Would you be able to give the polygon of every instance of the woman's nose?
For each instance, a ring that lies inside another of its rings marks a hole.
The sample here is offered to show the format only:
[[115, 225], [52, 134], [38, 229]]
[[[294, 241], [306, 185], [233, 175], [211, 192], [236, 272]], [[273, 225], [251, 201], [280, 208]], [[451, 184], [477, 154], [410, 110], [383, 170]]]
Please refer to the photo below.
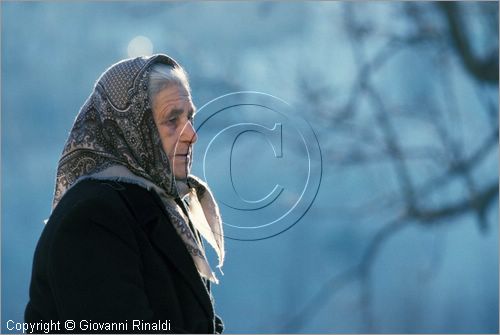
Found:
[[181, 137], [184, 141], [191, 143], [189, 144], [194, 144], [197, 140], [197, 134], [193, 124], [191, 123], [193, 122], [188, 121], [184, 127], [182, 132]]

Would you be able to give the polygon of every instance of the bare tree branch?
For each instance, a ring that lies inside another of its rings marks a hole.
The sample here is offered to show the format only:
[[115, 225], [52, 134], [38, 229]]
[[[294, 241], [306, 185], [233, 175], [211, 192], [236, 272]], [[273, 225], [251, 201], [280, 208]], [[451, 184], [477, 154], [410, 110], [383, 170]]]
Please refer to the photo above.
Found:
[[[498, 85], [498, 45], [492, 48], [491, 54], [485, 58], [479, 57], [473, 49], [470, 37], [464, 29], [464, 18], [457, 3], [440, 2], [435, 5], [423, 7], [410, 4], [406, 7], [409, 15], [413, 14], [418, 30], [404, 36], [400, 35], [388, 36], [385, 45], [369, 60], [365, 60], [360, 44], [369, 37], [369, 29], [354, 22], [354, 5], [345, 5], [346, 26], [355, 58], [359, 68], [347, 101], [339, 111], [330, 116], [337, 135], [347, 136], [354, 142], [344, 151], [334, 151], [336, 157], [330, 161], [340, 165], [365, 164], [383, 161], [391, 163], [399, 184], [399, 195], [386, 196], [385, 204], [395, 205], [390, 208], [394, 215], [383, 218], [384, 223], [369, 241], [359, 262], [337, 275], [333, 276], [322, 285], [311, 299], [285, 324], [283, 331], [294, 332], [301, 330], [334, 298], [337, 292], [352, 282], [358, 280], [362, 283], [361, 308], [368, 332], [374, 331], [375, 327], [370, 311], [371, 297], [370, 274], [380, 252], [387, 240], [409, 225], [420, 225], [426, 227], [448, 224], [458, 217], [475, 213], [481, 230], [486, 232], [488, 212], [494, 207], [498, 198], [498, 179], [487, 180], [486, 184], [476, 182], [476, 171], [490, 154], [495, 154], [498, 147], [498, 107], [495, 101], [480, 99], [487, 114], [493, 122], [488, 134], [484, 135], [475, 149], [464, 153], [462, 141], [453, 138], [450, 119], [456, 122], [457, 114], [445, 118], [445, 111], [432, 102], [431, 97], [425, 100], [428, 112], [415, 116], [423, 120], [427, 119], [427, 132], [430, 123], [435, 130], [443, 148], [404, 145], [403, 136], [397, 132], [396, 119], [387, 103], [381, 89], [375, 88], [371, 80], [372, 75], [389, 61], [397, 53], [405, 48], [413, 50], [430, 41], [441, 47], [446, 55], [456, 54], [461, 59], [464, 69], [473, 76], [477, 95], [492, 85]], [[435, 192], [443, 192], [450, 183], [457, 180], [465, 184], [467, 191], [457, 199], [443, 199], [442, 203], [432, 206], [427, 199]], [[434, 159], [439, 170], [430, 177], [420, 180], [413, 180], [410, 165], [412, 159]], [[458, 94], [444, 73], [452, 69], [441, 68], [441, 72], [436, 69], [437, 76], [442, 79], [438, 84], [447, 88], [445, 102], [452, 105], [446, 107], [452, 111], [458, 110]], [[375, 115], [374, 124], [370, 117], [367, 125], [357, 124], [354, 117], [361, 97], [369, 99], [372, 103], [368, 113]], [[443, 14], [445, 33], [439, 25], [430, 27], [421, 10], [436, 9]], [[381, 204], [379, 195], [375, 199], [379, 209]], [[376, 127], [377, 132], [372, 131], [372, 127]], [[303, 90], [309, 90], [306, 84]]]
[[458, 4], [451, 1], [440, 1], [435, 3], [445, 15], [447, 19], [452, 42], [457, 50], [465, 68], [472, 76], [481, 81], [487, 82], [498, 85], [499, 62], [498, 61], [498, 50], [493, 50], [487, 58], [482, 59], [475, 54], [463, 26], [463, 22]]
[[[336, 292], [341, 289], [354, 280], [365, 280], [369, 275], [380, 250], [388, 239], [405, 227], [409, 226], [413, 222], [417, 222], [425, 225], [443, 223], [448, 219], [464, 214], [471, 210], [477, 210], [482, 213], [486, 213], [487, 209], [493, 204], [498, 195], [498, 181], [486, 187], [472, 198], [465, 198], [449, 205], [434, 209], [413, 208], [393, 221], [385, 225], [375, 233], [364, 252], [361, 261], [353, 267], [339, 274], [334, 276], [320, 287], [316, 294], [302, 308], [296, 315], [288, 320], [282, 330], [284, 332], [296, 332], [305, 327], [305, 325], [313, 320], [314, 316], [318, 314], [334, 296]], [[369, 328], [374, 329], [373, 323]], [[365, 295], [370, 293], [364, 292]]]

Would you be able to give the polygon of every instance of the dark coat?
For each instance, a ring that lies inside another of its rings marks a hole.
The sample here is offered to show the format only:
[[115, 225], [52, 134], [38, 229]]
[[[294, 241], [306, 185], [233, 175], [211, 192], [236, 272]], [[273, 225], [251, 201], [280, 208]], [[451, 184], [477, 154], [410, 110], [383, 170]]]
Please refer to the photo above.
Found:
[[[215, 315], [209, 283], [201, 278], [183, 242], [170, 222], [160, 199], [156, 193], [132, 184], [107, 181], [85, 180], [77, 184], [67, 192], [53, 212], [40, 238], [35, 252], [30, 290], [30, 299], [25, 312], [25, 322], [61, 321], [61, 329], [55, 333], [65, 332], [63, 324], [66, 319], [76, 321], [75, 333], [79, 331], [79, 320], [85, 320], [99, 323], [106, 322], [128, 322], [127, 332], [142, 333], [138, 329], [132, 330], [132, 320], [142, 320], [149, 322], [169, 320], [171, 332], [206, 333], [222, 332], [222, 321]], [[150, 329], [143, 333], [154, 333]], [[100, 332], [94, 329], [91, 333]]]

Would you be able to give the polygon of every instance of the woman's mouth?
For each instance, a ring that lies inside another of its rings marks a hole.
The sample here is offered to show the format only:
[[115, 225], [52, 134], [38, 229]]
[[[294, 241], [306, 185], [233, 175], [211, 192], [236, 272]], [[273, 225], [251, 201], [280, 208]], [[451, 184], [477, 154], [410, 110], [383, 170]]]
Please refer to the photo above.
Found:
[[191, 158], [192, 157], [188, 154], [177, 154], [179, 155], [175, 155], [175, 159], [178, 160], [190, 160]]

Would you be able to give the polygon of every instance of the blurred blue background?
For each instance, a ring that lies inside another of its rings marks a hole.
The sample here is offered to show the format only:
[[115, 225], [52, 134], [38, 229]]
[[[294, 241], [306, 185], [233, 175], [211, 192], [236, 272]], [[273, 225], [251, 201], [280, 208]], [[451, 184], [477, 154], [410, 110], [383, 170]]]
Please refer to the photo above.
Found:
[[[293, 228], [273, 238], [250, 242], [227, 240], [227, 258], [220, 286], [214, 287], [217, 309], [230, 333], [373, 332], [498, 333], [498, 2], [460, 3], [404, 2], [349, 3], [335, 2], [241, 2], [165, 3], [128, 2], [82, 3], [38, 2], [1, 2], [1, 29], [1, 138], [2, 160], [1, 301], [2, 333], [7, 333], [6, 320], [22, 321], [27, 300], [33, 253], [45, 219], [50, 215], [56, 165], [75, 116], [92, 89], [96, 79], [111, 63], [140, 54], [164, 52], [179, 60], [190, 75], [194, 101], [199, 107], [222, 94], [249, 89], [274, 95], [290, 103], [315, 130], [323, 154], [323, 176], [317, 197], [306, 215]], [[251, 154], [240, 157], [238, 186], [249, 192], [265, 181], [288, 173], [289, 181], [294, 179], [293, 162], [301, 159], [300, 151], [283, 156], [289, 168], [271, 169], [254, 151], [251, 141], [240, 143]]]

